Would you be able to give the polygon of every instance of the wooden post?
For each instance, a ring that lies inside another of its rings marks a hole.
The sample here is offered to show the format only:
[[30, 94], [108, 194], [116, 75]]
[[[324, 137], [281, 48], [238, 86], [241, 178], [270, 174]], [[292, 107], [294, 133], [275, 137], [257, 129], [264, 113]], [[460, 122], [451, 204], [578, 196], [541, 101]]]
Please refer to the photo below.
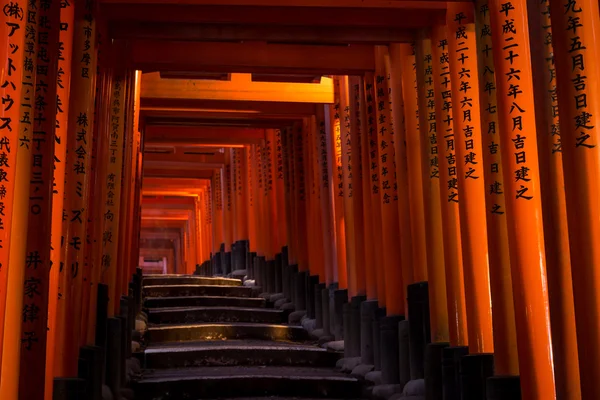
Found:
[[555, 397], [549, 313], [546, 279], [542, 214], [541, 206], [539, 172], [533, 89], [526, 1], [518, 0], [508, 3], [494, 0], [489, 3], [497, 93], [499, 130], [501, 142], [506, 206], [510, 253], [522, 399], [546, 399]]

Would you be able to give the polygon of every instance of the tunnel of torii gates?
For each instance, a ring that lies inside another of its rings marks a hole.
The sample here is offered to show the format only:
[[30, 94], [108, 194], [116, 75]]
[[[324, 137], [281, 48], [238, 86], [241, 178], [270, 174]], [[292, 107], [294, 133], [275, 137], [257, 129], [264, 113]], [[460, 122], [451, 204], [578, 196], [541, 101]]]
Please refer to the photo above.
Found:
[[[513, 399], [600, 399], [600, 102], [600, 16], [596, 0], [479, 0], [475, 2], [397, 1], [293, 1], [285, 5], [265, 0], [214, 2], [31, 0], [2, 1], [0, 53], [0, 307], [1, 399], [51, 399], [54, 385], [74, 377], [91, 344], [103, 347], [136, 274], [163, 259], [161, 273], [223, 275], [242, 270], [268, 293], [284, 292], [298, 310], [307, 310], [327, 332], [346, 339], [346, 354], [359, 355], [367, 348], [387, 384], [423, 377], [441, 376], [442, 366], [471, 373], [471, 385], [487, 385]], [[399, 330], [409, 332], [409, 342], [397, 339]], [[342, 309], [349, 315], [342, 332]]]

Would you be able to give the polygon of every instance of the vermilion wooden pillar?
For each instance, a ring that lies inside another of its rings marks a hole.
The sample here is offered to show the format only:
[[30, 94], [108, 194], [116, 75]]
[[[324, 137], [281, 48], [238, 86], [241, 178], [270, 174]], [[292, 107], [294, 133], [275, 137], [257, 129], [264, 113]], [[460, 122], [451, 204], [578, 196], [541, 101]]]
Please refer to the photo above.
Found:
[[[575, 315], [582, 398], [600, 398], [600, 364], [600, 324], [597, 317], [600, 313], [600, 298], [598, 294], [600, 286], [600, 252], [597, 244], [600, 239], [600, 212], [597, 206], [600, 195], [600, 187], [597, 177], [600, 170], [600, 154], [598, 144], [598, 118], [600, 111], [598, 83], [600, 79], [598, 42], [600, 23], [598, 2], [590, 0], [549, 2], [552, 20], [552, 41], [555, 55], [558, 102], [560, 121], [561, 148], [564, 162], [564, 175], [574, 298]], [[574, 358], [569, 358], [569, 363], [573, 362]]]
[[493, 0], [489, 3], [497, 93], [499, 128], [502, 149], [503, 173], [505, 186], [510, 254], [522, 397], [528, 399], [546, 399], [555, 397], [549, 313], [546, 277], [537, 144], [531, 62], [526, 1], [518, 0], [509, 3]]
[[315, 137], [317, 133], [316, 118], [312, 116], [306, 119], [306, 130], [307, 134], [306, 149], [306, 166], [308, 174], [307, 184], [309, 201], [307, 207], [310, 223], [310, 227], [308, 231], [310, 266], [311, 276], [318, 276], [320, 282], [324, 279], [324, 267], [323, 240], [314, 232], [322, 232], [320, 207], [319, 203], [320, 191], [318, 176], [319, 165]]
[[458, 183], [461, 193], [459, 208], [462, 238], [461, 242], [464, 267], [465, 295], [467, 304], [469, 348], [471, 354], [492, 353], [494, 349], [488, 255], [484, 172], [483, 167], [483, 142], [480, 119], [481, 108], [477, 98], [479, 91], [479, 80], [477, 74], [477, 53], [473, 9], [473, 5], [466, 3], [449, 5], [447, 17], [449, 63], [450, 63], [451, 94], [453, 110], [455, 148], [457, 161], [456, 167]]
[[477, 2], [476, 21], [478, 60], [479, 92], [482, 136], [484, 140], [483, 148], [484, 176], [486, 184], [486, 203], [491, 295], [492, 301], [494, 332], [494, 354], [495, 376], [515, 376], [519, 374], [511, 272], [511, 265], [507, 229], [507, 216], [505, 204], [505, 195], [502, 160], [502, 147], [498, 119], [496, 77], [492, 49], [489, 12], [486, 1]]
[[265, 199], [267, 206], [265, 218], [268, 216], [268, 222], [267, 229], [269, 233], [268, 252], [267, 261], [275, 260], [275, 255], [279, 250], [278, 242], [277, 209], [277, 201], [276, 190], [274, 185], [275, 175], [274, 167], [275, 157], [275, 131], [272, 129], [266, 129], [266, 139], [264, 149], [263, 158], [265, 177], [264, 181]]
[[296, 189], [296, 206], [298, 237], [298, 251], [297, 255], [298, 261], [298, 268], [300, 272], [309, 272], [308, 243], [308, 230], [306, 206], [307, 199], [306, 170], [304, 164], [305, 147], [307, 144], [306, 133], [303, 128], [303, 125], [298, 124], [293, 131], [294, 139], [294, 158], [295, 166], [294, 170]]
[[233, 219], [233, 213], [232, 196], [233, 196], [231, 175], [232, 163], [232, 159], [231, 155], [232, 149], [228, 148], [225, 148], [225, 165], [223, 173], [224, 173], [224, 189], [223, 193], [225, 210], [224, 215], [224, 250], [226, 253], [231, 251], [231, 247], [233, 239], [233, 233], [232, 229]]
[[344, 222], [343, 179], [341, 123], [340, 118], [339, 81], [335, 80], [334, 85], [335, 90], [334, 95], [334, 105], [329, 107], [331, 133], [329, 150], [332, 156], [333, 195], [336, 248], [336, 267], [338, 288], [341, 290], [348, 288], [348, 281], [346, 265], [346, 240]]
[[545, 0], [537, 4], [529, 3], [528, 15], [532, 51], [536, 56], [532, 58], [532, 70], [543, 71], [544, 79], [534, 79], [536, 123], [538, 139], [544, 235], [545, 244], [552, 333], [552, 342], [557, 399], [581, 399], [581, 392], [577, 338], [574, 304], [565, 192], [557, 90], [549, 1]]
[[433, 26], [432, 31], [431, 42], [434, 95], [437, 129], [438, 155], [440, 182], [440, 196], [442, 219], [447, 302], [449, 325], [449, 341], [452, 346], [468, 346], [467, 320], [465, 301], [463, 266], [459, 212], [460, 190], [458, 183], [456, 168], [457, 162], [455, 148], [456, 141], [454, 137], [452, 100], [450, 92], [451, 87], [449, 57], [445, 26]]
[[392, 316], [405, 314], [406, 306], [405, 286], [402, 280], [402, 261], [399, 243], [400, 236], [398, 212], [398, 190], [395, 169], [395, 152], [394, 143], [396, 139], [396, 122], [392, 120], [390, 90], [390, 71], [386, 69], [386, 60], [389, 56], [387, 48], [379, 46], [375, 49], [376, 64], [375, 87], [375, 100], [377, 124], [377, 142], [379, 146], [379, 157], [378, 161], [380, 182], [379, 190], [381, 206], [382, 227], [383, 264], [385, 284], [385, 301], [386, 313]]
[[[368, 300], [375, 300], [378, 298], [377, 283], [377, 269], [381, 266], [375, 261], [379, 258], [375, 255], [382, 243], [376, 244], [376, 241], [381, 239], [381, 229], [376, 233], [374, 219], [379, 218], [381, 221], [381, 213], [374, 213], [373, 204], [371, 178], [372, 173], [370, 155], [370, 140], [371, 130], [375, 131], [374, 121], [369, 121], [372, 117], [367, 111], [365, 91], [365, 78], [361, 78], [354, 82], [351, 89], [355, 105], [358, 111], [357, 123], [360, 127], [358, 138], [360, 143], [361, 159], [361, 178], [363, 202], [362, 213], [364, 228], [364, 234], [365, 270], [364, 274], [365, 292]], [[371, 78], [370, 82], [374, 82]]]
[[120, 178], [123, 165], [124, 121], [125, 92], [127, 88], [126, 74], [122, 71], [115, 71], [111, 96], [111, 123], [109, 127], [110, 139], [108, 148], [107, 167], [104, 179], [107, 190], [104, 200], [103, 230], [102, 235], [103, 251], [101, 264], [102, 268], [102, 281], [109, 286], [109, 298], [108, 313], [111, 317], [118, 313], [119, 297], [117, 256], [118, 258], [119, 234], [118, 230], [120, 217], [119, 207], [120, 203], [122, 182]]
[[32, 151], [32, 160], [29, 198], [21, 198], [16, 201], [29, 202], [27, 245], [24, 260], [26, 267], [23, 296], [20, 367], [17, 362], [10, 367], [19, 371], [20, 380], [18, 389], [14, 386], [6, 393], [8, 398], [44, 399], [45, 389], [45, 370], [49, 279], [50, 263], [53, 177], [57, 100], [57, 80], [58, 62], [57, 58], [47, 58], [45, 54], [58, 54], [60, 20], [60, 1], [52, 0], [46, 3], [47, 7], [42, 7], [37, 11], [38, 23], [38, 33], [37, 48], [36, 87], [47, 85], [47, 90], [36, 95], [36, 106], [32, 122], [33, 136], [30, 144]]
[[378, 302], [380, 307], [385, 307], [385, 278], [383, 268], [383, 243], [382, 216], [381, 209], [382, 205], [380, 197], [380, 185], [381, 187], [379, 168], [379, 148], [377, 124], [375, 93], [374, 87], [375, 83], [375, 77], [373, 73], [366, 73], [363, 82], [365, 101], [368, 139], [369, 163], [369, 177], [371, 200], [371, 205], [369, 217], [373, 225], [373, 234], [375, 282]]
[[349, 79], [348, 94], [351, 114], [350, 119], [351, 124], [350, 135], [350, 156], [349, 164], [352, 173], [350, 181], [352, 185], [352, 197], [354, 217], [354, 223], [356, 230], [355, 236], [356, 250], [356, 259], [357, 263], [355, 268], [356, 278], [355, 289], [358, 296], [367, 296], [367, 287], [366, 270], [368, 261], [366, 258], [366, 247], [372, 248], [372, 237], [367, 238], [365, 230], [364, 211], [364, 203], [365, 195], [363, 191], [363, 180], [369, 178], [363, 171], [363, 166], [362, 159], [363, 155], [361, 138], [364, 134], [364, 103], [365, 99], [361, 95], [362, 82], [360, 77], [354, 76]]
[[[222, 168], [214, 171], [214, 174], [212, 179], [213, 209], [213, 253], [218, 253], [223, 242], [223, 195], [222, 172]], [[252, 218], [252, 210], [249, 213], [250, 218]], [[252, 242], [252, 236], [251, 237], [251, 244]], [[252, 224], [250, 224], [250, 225], [252, 229]]]
[[418, 89], [419, 109], [419, 124], [421, 139], [423, 194], [425, 209], [426, 235], [428, 247], [427, 268], [431, 331], [431, 342], [449, 342], [449, 335], [445, 270], [444, 247], [441, 209], [442, 205], [440, 195], [441, 190], [439, 152], [441, 142], [436, 119], [435, 94], [433, 75], [432, 43], [428, 32], [421, 31], [415, 46], [415, 60]]
[[[1, 72], [2, 85], [0, 91], [3, 101], [0, 107], [0, 154], [2, 158], [0, 169], [1, 178], [0, 187], [2, 194], [0, 200], [0, 206], [2, 210], [0, 217], [0, 270], [0, 361], [2, 357], [4, 348], [3, 340], [5, 325], [5, 314], [8, 308], [12, 308], [19, 304], [20, 299], [14, 303], [13, 298], [8, 298], [7, 294], [9, 274], [9, 252], [11, 244], [11, 237], [15, 188], [16, 164], [22, 105], [24, 99], [22, 93], [29, 92], [29, 96], [33, 95], [35, 87], [35, 75], [23, 83], [23, 77], [27, 77], [32, 71], [25, 71], [23, 62], [25, 53], [24, 40], [27, 24], [25, 17], [28, 10], [21, 7], [17, 3], [15, 8], [11, 8], [5, 3], [4, 10], [0, 15], [0, 35], [2, 42], [0, 49], [2, 67]], [[24, 219], [20, 220], [15, 219], [15, 226], [26, 226]], [[32, 54], [27, 55], [29, 59], [35, 56], [35, 45]], [[33, 114], [29, 118], [33, 122]], [[13, 376], [7, 379], [14, 380]]]
[[282, 131], [278, 128], [275, 132], [275, 150], [274, 154], [275, 160], [274, 166], [275, 172], [274, 185], [275, 185], [277, 204], [277, 220], [278, 242], [278, 252], [281, 252], [283, 247], [287, 246], [288, 240], [288, 227], [285, 208], [284, 169], [284, 158], [282, 142]]

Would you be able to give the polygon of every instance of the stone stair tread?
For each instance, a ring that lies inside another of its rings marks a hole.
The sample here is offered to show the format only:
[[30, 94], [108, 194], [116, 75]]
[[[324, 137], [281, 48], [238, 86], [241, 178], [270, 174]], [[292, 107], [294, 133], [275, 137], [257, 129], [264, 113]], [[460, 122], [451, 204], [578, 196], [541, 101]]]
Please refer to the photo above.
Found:
[[[256, 303], [260, 305], [254, 308], [260, 309], [264, 308], [266, 302], [263, 298], [247, 297], [225, 296], [184, 296], [186, 297], [178, 296], [158, 296], [156, 297], [145, 297], [144, 302], [145, 306], [150, 309], [161, 308], [171, 308], [169, 307], [150, 307], [146, 304], [159, 303], [170, 303], [168, 302], [176, 303], [185, 302], [190, 303], [206, 301], [207, 302], [214, 302], [218, 304], [223, 303], [233, 303], [238, 302], [243, 304], [250, 303]], [[182, 306], [178, 305], [172, 307], [190, 307], [188, 306]], [[208, 307], [219, 307], [218, 306], [205, 306]]]
[[245, 307], [223, 306], [177, 306], [175, 307], [165, 307], [153, 308], [149, 310], [149, 314], [158, 313], [165, 313], [175, 311], [196, 311], [213, 310], [236, 311], [256, 312], [277, 314], [281, 314], [285, 311], [277, 309], [262, 308], [256, 309], [258, 308]]
[[253, 290], [251, 287], [227, 285], [215, 285], [193, 284], [167, 284], [163, 285], [147, 285], [142, 288], [144, 297], [176, 297], [199, 296], [221, 296], [244, 297], [251, 297], [253, 294]]
[[157, 324], [148, 324], [148, 330], [165, 330], [175, 328], [191, 328], [208, 326], [223, 327], [243, 327], [266, 328], [276, 328], [303, 331], [304, 330], [301, 326], [297, 326], [284, 324], [277, 324], [242, 322], [200, 322], [196, 323], [189, 323]]
[[171, 352], [178, 352], [197, 351], [219, 349], [238, 349], [242, 350], [251, 349], [260, 349], [271, 350], [275, 349], [288, 350], [298, 350], [316, 352], [328, 352], [328, 350], [309, 343], [306, 344], [294, 342], [277, 342], [254, 340], [237, 340], [236, 339], [223, 341], [201, 341], [185, 342], [163, 343], [151, 343], [144, 351], [148, 354]]
[[199, 380], [209, 380], [220, 379], [225, 380], [235, 378], [239, 378], [252, 379], [262, 377], [273, 378], [305, 380], [310, 380], [323, 379], [347, 382], [357, 382], [357, 379], [352, 377], [347, 374], [336, 371], [330, 368], [285, 366], [213, 366], [209, 367], [179, 368], [148, 370], [142, 371], [142, 377], [138, 383], [168, 381]]
[[191, 275], [168, 274], [164, 275], [156, 274], [152, 274], [148, 275], [144, 275], [142, 283], [145, 286], [150, 283], [157, 284], [157, 282], [175, 282], [179, 281], [196, 282], [200, 282], [213, 283], [213, 285], [242, 286], [242, 281], [236, 278], [216, 277], [203, 277]]
[[194, 288], [198, 287], [207, 288], [234, 288], [238, 290], [251, 291], [251, 289], [240, 285], [216, 285], [194, 284], [161, 284], [159, 285], [144, 285], [144, 289], [168, 288], [170, 289], [175, 288], [179, 288], [183, 289], [188, 288]]

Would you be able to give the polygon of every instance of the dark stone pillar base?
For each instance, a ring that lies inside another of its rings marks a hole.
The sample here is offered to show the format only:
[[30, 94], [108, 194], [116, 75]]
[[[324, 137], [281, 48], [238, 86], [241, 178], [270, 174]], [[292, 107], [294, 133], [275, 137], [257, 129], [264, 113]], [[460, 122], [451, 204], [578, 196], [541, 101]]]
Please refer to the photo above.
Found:
[[276, 293], [275, 290], [275, 261], [273, 260], [268, 260], [268, 262], [265, 258], [266, 272], [266, 288], [265, 292], [271, 294]]
[[334, 335], [336, 340], [342, 340], [344, 337], [344, 313], [343, 309], [344, 305], [348, 302], [348, 292], [346, 289], [340, 290], [339, 289], [334, 291], [334, 327], [335, 325]]
[[335, 291], [338, 290], [338, 283], [333, 283], [328, 286], [329, 293], [329, 297], [328, 301], [329, 307], [330, 335], [335, 338], [336, 327], [335, 314]]
[[443, 400], [443, 386], [442, 365], [443, 349], [448, 347], [450, 343], [431, 343], [426, 346], [425, 359], [425, 384], [426, 400]]
[[286, 299], [291, 300], [290, 279], [290, 267], [287, 262], [287, 257], [284, 253], [281, 256], [281, 265], [282, 287], [282, 291]]
[[319, 276], [307, 276], [306, 290], [307, 296], [307, 318], [315, 319], [316, 309], [315, 311], [316, 306], [315, 299], [315, 287], [319, 282]]
[[430, 341], [430, 328], [429, 311], [428, 288], [427, 282], [419, 282], [407, 286], [409, 332], [411, 375], [411, 380], [420, 379], [424, 379], [424, 365], [425, 347]]
[[469, 350], [467, 346], [456, 346], [452, 347], [447, 347], [442, 350], [442, 367], [443, 389], [443, 396], [444, 400], [461, 400], [461, 390], [459, 373], [460, 365], [460, 361], [462, 357], [468, 355]]
[[296, 265], [290, 265], [288, 268], [289, 275], [290, 297], [291, 303], [295, 305], [297, 300], [297, 292], [298, 270], [298, 266]]
[[351, 304], [347, 302], [342, 305], [343, 332], [344, 348], [344, 358], [348, 358], [353, 357], [352, 352], [351, 335], [352, 337], [351, 328]]
[[374, 362], [375, 370], [380, 371], [381, 369], [381, 333], [380, 324], [381, 318], [385, 317], [386, 312], [385, 308], [377, 308], [375, 311], [373, 320], [372, 324], [373, 334], [373, 346]]
[[87, 399], [86, 388], [86, 380], [79, 378], [54, 378], [52, 400], [78, 400]]
[[323, 337], [333, 337], [331, 327], [330, 299], [330, 289], [323, 284], [323, 288], [324, 287], [321, 291], [322, 305], [322, 310], [323, 326], [322, 324], [323, 332]]
[[360, 334], [361, 341], [360, 346], [361, 364], [374, 365], [373, 340], [373, 319], [375, 315], [375, 312], [378, 307], [378, 300], [368, 300], [363, 302], [362, 302], [360, 311], [361, 323], [361, 336]]
[[460, 378], [463, 400], [478, 399], [486, 399], [486, 383], [487, 379], [493, 376], [494, 370], [494, 365], [493, 354], [474, 354], [463, 356], [460, 361]]
[[306, 311], [307, 307], [307, 292], [306, 294], [307, 285], [306, 283], [308, 279], [308, 272], [304, 271], [300, 271], [297, 275], [296, 284], [296, 298], [294, 303], [296, 307], [295, 306], [296, 311]]
[[258, 263], [260, 271], [261, 281], [261, 285], [260, 285], [263, 293], [267, 293], [268, 289], [268, 268], [266, 263], [266, 259], [263, 255], [256, 258], [258, 258]]
[[282, 281], [282, 255], [280, 254], [276, 254], [274, 264], [274, 278], [275, 280], [274, 293], [281, 293], [283, 292]]
[[225, 276], [232, 272], [232, 256], [231, 252], [224, 252], [223, 255], [223, 275]]
[[507, 399], [514, 400], [521, 400], [521, 395], [520, 376], [494, 376], [487, 379], [486, 388], [487, 395], [486, 400], [503, 400]]
[[315, 329], [323, 329], [324, 325], [323, 324], [323, 290], [325, 290], [326, 285], [323, 283], [317, 283], [314, 287], [314, 291], [315, 313]]
[[244, 270], [248, 271], [247, 270], [249, 263], [249, 241], [247, 240], [243, 240], [241, 241], [240, 242], [240, 269]]
[[108, 301], [109, 303], [108, 294], [109, 290], [107, 285], [99, 283], [97, 287], [97, 297], [96, 318], [96, 322], [95, 343], [97, 347], [106, 348], [107, 344], [107, 330], [108, 308]]
[[107, 330], [106, 365], [105, 378], [106, 384], [110, 389], [112, 393], [120, 393], [121, 384], [122, 354], [122, 320], [119, 318], [108, 318], [107, 323]]
[[248, 279], [250, 279], [255, 280], [256, 278], [255, 266], [256, 252], [250, 252], [248, 258], [248, 264], [247, 275]]
[[399, 322], [398, 326], [399, 346], [399, 359], [400, 381], [400, 385], [406, 385], [411, 379], [410, 357], [409, 334], [409, 321], [405, 320]]
[[104, 357], [104, 349], [94, 346], [85, 346], [80, 349], [80, 355], [78, 369], [78, 377], [86, 381], [85, 399], [94, 400], [102, 400], [102, 387], [103, 381], [105, 360]]
[[361, 357], [361, 304], [366, 300], [366, 296], [362, 295], [351, 298], [350, 303], [350, 328], [349, 330], [350, 334], [349, 338], [345, 339], [345, 348], [349, 347], [348, 346], [348, 340], [350, 340], [350, 349], [351, 357]]
[[380, 319], [380, 335], [381, 357], [382, 384], [399, 384], [400, 382], [399, 360], [398, 323], [405, 318], [402, 316], [387, 316]]

